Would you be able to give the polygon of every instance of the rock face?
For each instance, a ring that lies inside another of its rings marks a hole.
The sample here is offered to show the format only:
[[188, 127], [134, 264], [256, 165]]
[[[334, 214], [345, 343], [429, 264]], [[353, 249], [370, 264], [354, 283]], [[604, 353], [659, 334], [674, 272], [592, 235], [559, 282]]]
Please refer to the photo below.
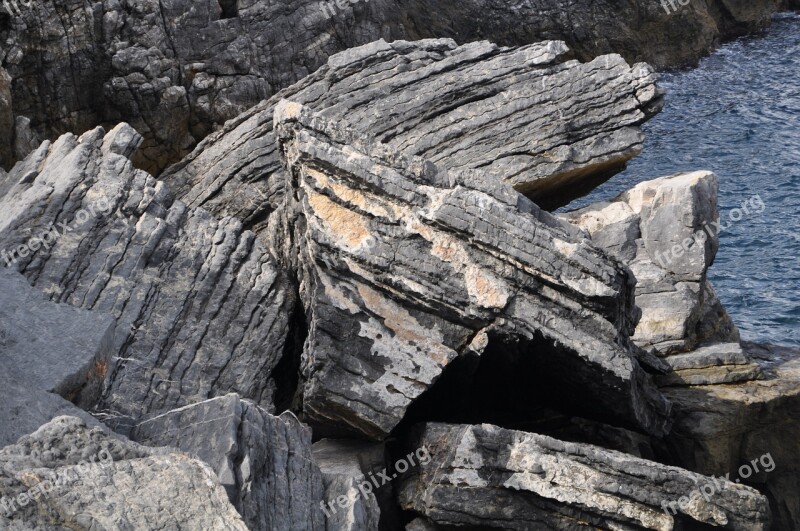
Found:
[[23, 4], [0, 21], [0, 60], [12, 77], [13, 115], [30, 119], [35, 135], [53, 140], [66, 130], [78, 133], [127, 120], [146, 137], [136, 164], [153, 172], [178, 159], [218, 125], [318, 69], [332, 54], [382, 38], [389, 40], [451, 37], [462, 43], [489, 38], [503, 45], [524, 45], [547, 39], [565, 40], [584, 61], [614, 51], [633, 61], [647, 61], [659, 67], [689, 64], [715, 47], [723, 39], [767, 26], [771, 14], [781, 7], [799, 7], [796, 0], [725, 0], [721, 6], [703, 1], [666, 10], [658, 1], [638, 0], [622, 4], [609, 0], [588, 4], [543, 0], [524, 5], [504, 0], [471, 0], [464, 2], [421, 0], [399, 2], [388, 0], [319, 2], [315, 0], [260, 2], [255, 0], [204, 2], [144, 0], [133, 4], [111, 0], [43, 0], [33, 9]]
[[667, 439], [671, 460], [704, 474], [729, 475], [759, 489], [769, 498], [775, 529], [800, 529], [800, 462], [797, 451], [797, 442], [800, 436], [800, 351], [769, 345], [765, 346], [744, 343], [746, 354], [758, 363], [765, 376], [760, 380], [740, 382], [734, 385], [709, 385], [664, 388], [665, 392], [675, 404], [675, 427]]
[[552, 371], [563, 386], [554, 393], [569, 404], [571, 393], [592, 392], [597, 406], [582, 404], [575, 407], [611, 411], [617, 419], [657, 434], [667, 430], [668, 404], [656, 393], [627, 340], [637, 320], [632, 304], [633, 288], [628, 271], [577, 235], [575, 230], [480, 171], [445, 171], [423, 159], [400, 156], [382, 144], [363, 144], [353, 135], [295, 103], [283, 102], [275, 112], [276, 129], [295, 186], [282, 210], [293, 214], [271, 233], [279, 235], [276, 249], [290, 240], [299, 251], [297, 271], [310, 328], [303, 355], [302, 408], [307, 420], [381, 439], [401, 421], [409, 405], [438, 378], [447, 365], [469, 352], [481, 353], [491, 344], [520, 344], [542, 371]]
[[577, 529], [589, 526], [604, 529], [650, 529], [667, 531], [693, 521], [724, 529], [759, 530], [768, 528], [769, 514], [767, 499], [754, 489], [729, 481], [712, 479], [679, 468], [666, 466], [590, 445], [563, 442], [546, 436], [502, 429], [489, 425], [475, 426], [428, 424], [423, 426], [415, 444], [426, 447], [432, 458], [430, 462], [412, 470], [411, 476], [404, 481], [399, 498], [403, 507], [423, 515], [438, 525], [509, 529]]
[[507, 182], [546, 209], [558, 207], [579, 196], [619, 171], [642, 148], [643, 136], [638, 126], [660, 109], [661, 97], [651, 68], [641, 63], [631, 67], [618, 55], [603, 56], [585, 64], [562, 58], [569, 51], [562, 42], [552, 41], [514, 49], [502, 48], [484, 41], [459, 47], [451, 40], [429, 40], [410, 43], [380, 41], [333, 56], [321, 70], [242, 115], [200, 145], [193, 153], [162, 176], [190, 206], [201, 206], [218, 215], [233, 215], [257, 228], [280, 201], [285, 176], [279, 164], [272, 127], [273, 110], [281, 98], [289, 98], [403, 154], [421, 156], [447, 169], [480, 169], [488, 176]]
[[325, 519], [320, 504], [323, 498], [323, 486], [321, 472], [311, 457], [311, 431], [303, 425], [289, 411], [278, 417], [271, 415], [251, 402], [240, 400], [237, 395], [231, 394], [168, 412], [140, 423], [133, 430], [131, 436], [134, 440], [148, 446], [175, 447], [200, 459], [211, 466], [249, 529], [280, 530], [300, 529], [317, 530], [325, 529]]
[[3, 267], [0, 271], [0, 392], [4, 406], [0, 410], [0, 447], [15, 443], [19, 437], [30, 433], [56, 416], [67, 414], [78, 415], [98, 424], [74, 404], [89, 409], [96, 403], [112, 352], [114, 325], [112, 317], [77, 309], [64, 304], [55, 304], [29, 286], [25, 278], [13, 271]]
[[638, 345], [664, 355], [688, 351], [700, 344], [715, 341], [738, 341], [738, 333], [722, 308], [717, 316], [713, 309], [720, 304], [706, 278], [706, 271], [713, 261], [719, 246], [719, 216], [717, 208], [717, 177], [709, 172], [695, 172], [643, 182], [612, 201], [596, 204], [560, 216], [584, 229], [595, 243], [626, 262], [636, 277], [636, 303], [643, 311], [633, 339]]
[[90, 429], [79, 419], [72, 417], [58, 417], [18, 443], [0, 450], [0, 494], [3, 504], [0, 508], [0, 527], [12, 530], [113, 529], [175, 529], [182, 528], [233, 531], [247, 531], [246, 527], [228, 501], [214, 474], [209, 467], [182, 454], [167, 454], [112, 437], [98, 429]]
[[[12, 264], [52, 300], [112, 315], [118, 322], [103, 407], [110, 423], [123, 430], [144, 414], [169, 409], [232, 391], [271, 408], [278, 389], [273, 378], [286, 350], [292, 350], [289, 328], [295, 297], [287, 278], [274, 264], [261, 243], [237, 221], [229, 218], [218, 220], [201, 210], [191, 209], [173, 199], [167, 188], [146, 173], [134, 169], [129, 158], [141, 139], [128, 125], [121, 125], [106, 135], [100, 128], [78, 138], [68, 134], [53, 144], [45, 143], [6, 178], [13, 184], [0, 202], [0, 248], [15, 249], [30, 242], [47, 240], [49, 245], [8, 256]], [[283, 382], [293, 391], [290, 375]]]

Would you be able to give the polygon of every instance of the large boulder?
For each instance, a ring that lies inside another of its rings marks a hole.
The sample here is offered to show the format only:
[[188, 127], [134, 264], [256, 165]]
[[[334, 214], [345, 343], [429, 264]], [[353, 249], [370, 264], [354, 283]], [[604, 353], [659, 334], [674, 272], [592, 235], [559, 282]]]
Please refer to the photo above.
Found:
[[720, 4], [704, 2], [672, 2], [602, 0], [590, 3], [543, 0], [528, 4], [503, 0], [404, 0], [299, 0], [285, 1], [225, 0], [202, 2], [141, 0], [131, 4], [114, 0], [41, 0], [32, 8], [24, 2], [6, 2], [0, 22], [0, 61], [11, 73], [15, 114], [30, 117], [35, 133], [51, 141], [66, 130], [78, 134], [99, 125], [130, 121], [147, 139], [136, 160], [141, 166], [154, 171], [175, 160], [220, 124], [318, 69], [332, 54], [382, 38], [389, 40], [451, 37], [462, 43], [486, 39], [505, 45], [524, 45], [547, 39], [565, 40], [583, 61], [615, 51], [632, 61], [647, 61], [660, 67], [691, 63], [718, 45], [720, 39], [766, 27], [772, 13], [793, 0], [725, 0]]
[[58, 416], [67, 414], [79, 416], [94, 425], [100, 424], [78, 407], [90, 408], [97, 402], [113, 350], [114, 320], [111, 316], [54, 303], [30, 286], [23, 276], [9, 268], [0, 267], [0, 395], [4, 404], [0, 411], [0, 447], [17, 442], [18, 438], [29, 433]]
[[289, 530], [293, 529], [322, 530], [326, 528], [322, 507], [323, 493], [322, 476], [311, 455], [311, 431], [288, 412], [275, 417], [251, 402], [241, 399], [234, 393], [225, 396], [194, 404], [159, 415], [142, 422], [132, 430], [131, 439], [149, 446], [174, 447], [200, 459], [212, 467], [249, 529]]
[[737, 342], [739, 337], [735, 327], [720, 304], [706, 278], [719, 246], [719, 214], [717, 208], [717, 177], [711, 172], [692, 172], [643, 182], [611, 201], [597, 203], [559, 216], [584, 229], [594, 243], [620, 258], [629, 266], [636, 278], [636, 303], [643, 311], [633, 339], [639, 346], [665, 355], [689, 351], [701, 344], [716, 342]]
[[296, 269], [309, 324], [302, 365], [302, 406], [304, 418], [322, 430], [351, 431], [381, 440], [399, 424], [411, 404], [439, 378], [446, 367], [458, 358], [506, 345], [519, 351], [532, 389], [551, 389], [550, 401], [658, 434], [667, 431], [669, 408], [639, 363], [638, 350], [628, 341], [638, 318], [633, 306], [633, 281], [628, 270], [580, 236], [574, 227], [553, 217], [500, 182], [476, 170], [447, 171], [423, 159], [403, 156], [384, 144], [362, 141], [362, 137], [294, 102], [283, 101], [275, 111], [277, 134], [291, 177], [291, 188], [271, 225], [272, 247], [286, 252]]
[[446, 169], [480, 169], [488, 176], [509, 183], [545, 208], [557, 207], [585, 193], [617, 172], [642, 149], [643, 135], [638, 126], [660, 108], [661, 98], [652, 70], [645, 64], [630, 66], [618, 55], [603, 56], [586, 63], [566, 59], [568, 50], [563, 42], [550, 41], [517, 48], [504, 48], [484, 41], [458, 47], [452, 40], [439, 39], [414, 42], [374, 43], [334, 55], [319, 71], [231, 121], [162, 176], [190, 206], [201, 206], [216, 214], [235, 216], [258, 232], [281, 199], [286, 176], [279, 163], [272, 123], [273, 111], [281, 98], [288, 98], [404, 154], [421, 156]]
[[595, 446], [561, 441], [547, 436], [503, 429], [490, 425], [452, 425], [432, 423], [421, 427], [412, 446], [426, 448], [432, 459], [413, 468], [401, 487], [400, 500], [404, 508], [419, 514], [442, 526], [476, 526], [487, 529], [650, 529], [662, 531], [691, 528], [703, 524], [724, 529], [757, 531], [769, 529], [769, 503], [757, 490], [721, 478], [716, 479]]
[[100, 429], [87, 427], [83, 421], [74, 417], [58, 417], [19, 441], [0, 450], [0, 527], [14, 531], [31, 530], [52, 531], [110, 529], [206, 529], [212, 531], [244, 531], [248, 529], [227, 499], [212, 470], [207, 466], [182, 454], [156, 451], [111, 435]]
[[[124, 123], [107, 134], [100, 127], [79, 137], [67, 134], [51, 145], [48, 141], [15, 168], [5, 180], [12, 186], [0, 200], [0, 248], [9, 250], [9, 262], [52, 300], [114, 316], [117, 322], [106, 392], [101, 403], [108, 422], [122, 430], [147, 413], [163, 411], [229, 392], [237, 392], [270, 409], [274, 399], [292, 399], [292, 365], [279, 365], [286, 355], [292, 358], [294, 337], [289, 332], [296, 297], [287, 277], [281, 272], [258, 239], [233, 218], [216, 219], [202, 209], [191, 209], [173, 198], [168, 189], [150, 175], [134, 168], [129, 158], [142, 138]], [[277, 384], [273, 375], [288, 372]]]

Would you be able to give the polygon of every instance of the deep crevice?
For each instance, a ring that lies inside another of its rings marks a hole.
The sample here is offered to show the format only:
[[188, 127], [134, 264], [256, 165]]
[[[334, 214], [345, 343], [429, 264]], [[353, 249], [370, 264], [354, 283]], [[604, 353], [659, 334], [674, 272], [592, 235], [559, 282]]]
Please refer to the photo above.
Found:
[[288, 327], [289, 331], [280, 361], [273, 370], [272, 377], [276, 384], [274, 400], [276, 415], [293, 408], [299, 386], [301, 360], [305, 342], [308, 335], [308, 324], [303, 306], [299, 296], [299, 289], [296, 285], [294, 291], [297, 298], [289, 320]]
[[225, 19], [235, 18], [239, 16], [238, 9], [238, 0], [219, 0], [219, 3], [221, 10], [220, 20]]

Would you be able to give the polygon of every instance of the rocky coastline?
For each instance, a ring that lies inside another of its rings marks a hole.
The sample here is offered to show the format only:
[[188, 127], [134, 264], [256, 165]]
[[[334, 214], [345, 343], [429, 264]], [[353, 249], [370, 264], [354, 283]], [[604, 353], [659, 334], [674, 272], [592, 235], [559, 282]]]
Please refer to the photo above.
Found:
[[616, 174], [644, 148], [642, 126], [662, 109], [657, 70], [691, 64], [725, 39], [764, 29], [777, 10], [800, 8], [794, 0], [674, 2], [670, 10], [656, 2], [593, 3], [480, 1], [184, 2], [47, 0], [0, 14], [0, 392], [0, 530], [117, 529], [289, 530], [606, 529], [781, 531], [800, 528], [800, 349], [744, 341], [707, 278], [719, 247], [719, 177], [704, 169], [646, 180], [612, 200], [554, 214]]

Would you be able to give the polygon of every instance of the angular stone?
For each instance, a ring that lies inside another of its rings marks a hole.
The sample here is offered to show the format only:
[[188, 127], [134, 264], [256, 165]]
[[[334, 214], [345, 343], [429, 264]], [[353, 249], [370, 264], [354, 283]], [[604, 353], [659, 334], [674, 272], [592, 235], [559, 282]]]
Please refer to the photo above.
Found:
[[66, 414], [77, 415], [92, 423], [98, 423], [72, 403], [88, 409], [97, 402], [113, 347], [114, 319], [109, 315], [77, 309], [65, 304], [55, 304], [31, 287], [23, 276], [9, 268], [0, 267], [0, 385], [0, 392], [4, 405], [0, 410], [0, 446], [14, 443], [20, 437], [33, 431], [56, 416]]
[[[325, 485], [324, 510], [327, 517], [327, 529], [343, 531], [378, 531], [381, 517], [381, 508], [376, 494], [378, 490], [368, 475], [382, 471], [385, 466], [383, 445], [352, 440], [337, 440], [325, 439], [313, 444], [313, 460], [321, 469]], [[380, 493], [383, 499], [394, 498], [389, 487]], [[344, 506], [340, 505], [338, 501], [345, 501]]]
[[760, 366], [747, 356], [739, 343], [725, 343], [703, 347], [688, 353], [669, 356], [665, 360], [672, 370], [670, 374], [658, 376], [656, 380], [659, 385], [708, 385], [730, 383], [760, 378], [762, 372]]
[[[632, 278], [626, 268], [594, 247], [567, 223], [561, 222], [498, 181], [474, 170], [444, 171], [426, 160], [399, 155], [386, 145], [362, 143], [357, 135], [295, 103], [283, 102], [275, 112], [278, 133], [295, 188], [285, 199], [283, 226], [272, 227], [280, 239], [274, 248], [289, 240], [296, 246], [301, 292], [310, 321], [303, 362], [303, 414], [307, 420], [327, 429], [345, 429], [380, 439], [401, 421], [409, 405], [437, 380], [446, 365], [467, 352], [481, 353], [490, 342], [518, 342], [524, 355], [535, 357], [552, 380], [564, 379], [556, 394], [565, 401], [655, 433], [666, 431], [669, 406], [655, 390], [636, 357], [636, 348], [626, 340], [635, 325]], [[576, 397], [592, 395], [591, 401], [576, 401]]]
[[671, 455], [685, 466], [704, 474], [728, 476], [756, 487], [769, 497], [773, 516], [773, 529], [799, 529], [800, 525], [800, 464], [796, 445], [800, 435], [800, 350], [772, 345], [760, 345], [744, 343], [747, 357], [758, 362], [764, 377], [755, 381], [745, 381], [722, 385], [683, 386], [663, 388], [663, 392], [675, 403], [675, 425], [672, 432], [666, 439]]
[[754, 489], [723, 479], [714, 479], [678, 468], [640, 459], [626, 454], [589, 445], [564, 442], [543, 435], [507, 430], [489, 425], [472, 426], [431, 423], [422, 426], [414, 445], [426, 447], [432, 458], [430, 462], [412, 470], [411, 477], [403, 481], [399, 498], [404, 508], [424, 516], [439, 525], [510, 529], [572, 529], [581, 526], [605, 529], [650, 529], [668, 531], [693, 521], [729, 529], [767, 530], [769, 521], [769, 505], [767, 499]]
[[629, 265], [636, 278], [636, 304], [643, 312], [632, 340], [640, 346], [663, 355], [688, 351], [703, 343], [739, 341], [738, 332], [706, 279], [707, 268], [712, 264], [719, 245], [717, 198], [717, 177], [709, 172], [696, 172], [661, 178], [641, 183], [610, 202], [601, 202], [560, 216], [586, 231], [594, 243], [609, 251]]
[[247, 531], [246, 527], [226, 497], [213, 472], [208, 466], [185, 455], [151, 450], [97, 429], [90, 429], [79, 419], [72, 417], [58, 417], [18, 443], [0, 450], [0, 496], [5, 503], [0, 509], [0, 526], [4, 529], [175, 529], [180, 528]]
[[131, 432], [132, 439], [148, 446], [162, 446], [175, 447], [202, 460], [213, 469], [249, 529], [297, 529], [320, 530], [325, 528], [325, 518], [320, 506], [323, 496], [323, 486], [321, 474], [311, 455], [311, 431], [299, 422], [291, 412], [275, 417], [251, 402], [242, 400], [234, 393], [225, 396], [180, 408], [147, 420], [137, 425]]
[[423, 156], [445, 169], [479, 169], [489, 177], [508, 182], [545, 208], [557, 207], [586, 192], [621, 169], [627, 160], [641, 152], [643, 136], [638, 126], [658, 109], [661, 99], [652, 70], [642, 63], [631, 67], [619, 56], [603, 56], [585, 64], [561, 58], [568, 51], [563, 42], [550, 41], [518, 48], [505, 48], [486, 42], [457, 46], [453, 41], [443, 39], [414, 42], [377, 42], [334, 55], [319, 71], [230, 122], [162, 176], [189, 205], [205, 207], [216, 214], [235, 216], [257, 231], [280, 202], [286, 178], [279, 164], [272, 128], [272, 114], [280, 98], [289, 98], [403, 154]]
[[271, 409], [276, 392], [292, 395], [291, 375], [281, 379], [282, 391], [273, 379], [285, 352], [293, 350], [288, 330], [295, 302], [294, 290], [261, 243], [235, 219], [217, 220], [201, 209], [191, 209], [174, 198], [163, 184], [133, 166], [130, 160], [142, 137], [123, 123], [107, 134], [100, 127], [78, 138], [67, 134], [51, 145], [48, 141], [12, 170], [8, 178], [13, 185], [0, 200], [0, 248], [13, 249], [38, 237], [56, 241], [22, 257], [18, 252], [9, 258], [31, 283], [52, 300], [114, 316], [118, 321], [107, 389], [102, 402], [106, 421], [123, 430], [144, 414], [158, 412], [233, 391]]

